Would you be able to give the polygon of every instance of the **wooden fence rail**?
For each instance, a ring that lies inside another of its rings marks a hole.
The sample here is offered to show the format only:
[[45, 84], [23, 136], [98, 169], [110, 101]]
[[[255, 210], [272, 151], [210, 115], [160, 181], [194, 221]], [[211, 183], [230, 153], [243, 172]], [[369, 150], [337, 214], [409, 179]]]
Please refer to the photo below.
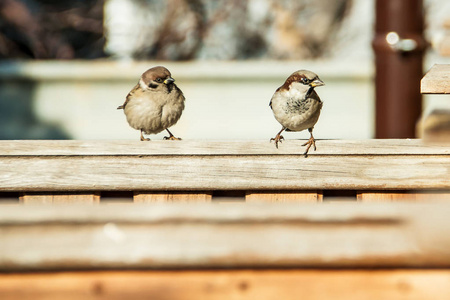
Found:
[[70, 206], [31, 206], [13, 205], [3, 206], [0, 212], [0, 271], [115, 269], [257, 268], [340, 267], [375, 267], [379, 268], [418, 267], [450, 267], [450, 204], [374, 203], [359, 204], [353, 203], [331, 203], [326, 205], [302, 204], [265, 204], [230, 205], [190, 204]]
[[2, 205], [0, 212], [0, 300], [34, 299], [272, 299], [276, 298], [313, 300], [336, 299], [447, 299], [450, 292], [450, 208], [449, 204], [387, 203], [332, 203], [324, 205], [300, 204], [245, 204], [244, 205], [180, 204], [137, 204], [84, 206]]
[[[304, 158], [300, 140], [286, 140], [277, 149], [267, 141], [150, 141], [0, 141], [0, 300], [75, 299], [301, 299], [307, 300], [342, 299], [448, 299], [450, 282], [450, 152], [449, 146], [424, 144], [419, 140], [317, 140], [318, 150]], [[62, 203], [71, 205], [32, 205], [43, 203]], [[297, 203], [269, 203], [265, 202], [301, 202]], [[398, 201], [394, 203], [364, 203], [381, 202]]]
[[230, 196], [241, 201], [310, 201], [314, 202], [330, 200], [329, 196], [343, 196], [362, 201], [408, 199], [422, 200], [430, 197], [447, 199], [450, 188], [450, 148], [446, 146], [423, 145], [420, 140], [318, 140], [318, 150], [305, 158], [302, 154], [302, 140], [287, 140], [277, 149], [267, 141], [152, 141], [147, 143], [131, 141], [0, 141], [0, 197], [19, 199], [25, 203], [83, 202], [94, 203], [121, 197], [134, 202], [198, 201], [212, 201]]

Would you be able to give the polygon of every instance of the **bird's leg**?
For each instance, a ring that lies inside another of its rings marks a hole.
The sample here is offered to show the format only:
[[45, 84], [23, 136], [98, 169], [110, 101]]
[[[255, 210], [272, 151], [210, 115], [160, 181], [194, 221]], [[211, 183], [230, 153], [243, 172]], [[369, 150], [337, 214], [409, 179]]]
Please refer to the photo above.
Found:
[[310, 133], [310, 139], [304, 144], [301, 146], [306, 146], [307, 144], [307, 147], [304, 153], [303, 154], [306, 158], [308, 153], [308, 152], [311, 146], [315, 147], [314, 148], [314, 151], [316, 151], [315, 139], [314, 138], [312, 132], [313, 128], [309, 128], [308, 130]]
[[140, 140], [143, 141], [150, 141], [150, 139], [148, 138], [144, 138], [142, 129], [141, 128]]
[[274, 141], [275, 143], [276, 148], [278, 148], [278, 142], [280, 142], [281, 143], [284, 138], [281, 134], [281, 133], [287, 128], [283, 127], [282, 128], [275, 137], [270, 139], [270, 142]]
[[181, 140], [181, 138], [178, 138], [173, 135], [169, 130], [170, 129], [166, 129], [170, 136], [168, 138], [167, 136], [163, 138], [165, 139], [163, 140]]

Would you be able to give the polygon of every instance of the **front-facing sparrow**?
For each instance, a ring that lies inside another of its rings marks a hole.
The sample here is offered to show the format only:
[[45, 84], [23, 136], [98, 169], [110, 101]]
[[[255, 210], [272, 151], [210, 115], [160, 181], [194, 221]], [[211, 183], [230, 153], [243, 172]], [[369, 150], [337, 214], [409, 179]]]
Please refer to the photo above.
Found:
[[150, 69], [143, 73], [139, 81], [133, 89], [129, 92], [123, 105], [119, 106], [117, 109], [123, 109], [128, 122], [131, 127], [141, 131], [140, 141], [148, 141], [149, 139], [144, 138], [143, 133], [148, 134], [156, 134], [166, 129], [170, 136], [163, 139], [179, 140], [179, 138], [174, 137], [168, 128], [174, 125], [179, 119], [184, 108], [185, 97], [174, 81], [169, 70], [162, 66], [158, 66]]
[[305, 153], [305, 158], [312, 145], [316, 151], [315, 140], [312, 133], [314, 126], [318, 120], [322, 106], [322, 102], [313, 88], [324, 85], [323, 81], [319, 79], [318, 75], [313, 72], [306, 70], [299, 70], [290, 75], [282, 86], [277, 89], [272, 98], [269, 104], [277, 121], [282, 125], [282, 129], [271, 141], [275, 141], [275, 145], [278, 149], [278, 142], [282, 142], [284, 138], [281, 134], [284, 130], [289, 131], [301, 131], [307, 129], [310, 133], [310, 140], [301, 146], [307, 146]]

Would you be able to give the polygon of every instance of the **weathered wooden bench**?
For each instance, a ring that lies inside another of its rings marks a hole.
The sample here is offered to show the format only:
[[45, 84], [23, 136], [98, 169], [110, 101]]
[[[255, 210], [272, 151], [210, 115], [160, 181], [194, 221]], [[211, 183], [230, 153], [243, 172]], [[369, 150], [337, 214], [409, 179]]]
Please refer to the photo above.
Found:
[[[274, 299], [447, 299], [450, 292], [450, 152], [449, 146], [423, 144], [421, 140], [317, 140], [317, 151], [304, 158], [300, 140], [285, 140], [278, 149], [267, 141], [157, 141], [145, 142], [123, 141], [0, 141], [0, 299]], [[41, 205], [46, 203], [62, 203], [71, 205]]]
[[424, 145], [420, 140], [407, 139], [403, 140], [321, 140], [317, 142], [318, 150], [305, 159], [302, 155], [302, 140], [287, 140], [277, 149], [267, 141], [179, 141], [152, 141], [147, 143], [135, 141], [0, 141], [0, 194], [4, 198], [30, 203], [126, 201], [130, 202], [199, 201], [219, 201], [225, 198], [232, 198], [237, 201], [277, 201], [284, 202], [325, 201], [343, 197], [363, 201], [409, 198], [418, 199], [448, 197], [450, 185], [450, 148], [445, 145]]

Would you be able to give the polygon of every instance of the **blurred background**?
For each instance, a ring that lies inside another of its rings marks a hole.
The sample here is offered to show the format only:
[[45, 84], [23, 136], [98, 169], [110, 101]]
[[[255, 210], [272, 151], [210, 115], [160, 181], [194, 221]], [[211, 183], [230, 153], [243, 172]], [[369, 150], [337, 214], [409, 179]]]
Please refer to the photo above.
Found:
[[[116, 110], [144, 71], [153, 66], [162, 65], [167, 67], [186, 96], [186, 108], [179, 122], [171, 128], [174, 134], [185, 139], [271, 139], [281, 127], [274, 118], [268, 104], [273, 93], [291, 73], [299, 69], [309, 69], [317, 73], [327, 85], [316, 90], [324, 102], [321, 118], [315, 128], [315, 137], [319, 139], [363, 139], [383, 136], [376, 133], [376, 115], [376, 53], [375, 32], [393, 19], [376, 17], [381, 0], [179, 0], [0, 0], [0, 139], [139, 139], [139, 132], [129, 127], [122, 111]], [[425, 22], [414, 18], [407, 19], [412, 25], [417, 24], [429, 46], [424, 48], [421, 66], [423, 73], [436, 63], [450, 63], [450, 59], [442, 48], [450, 33], [450, 0], [424, 0], [420, 2]], [[439, 96], [425, 96], [419, 109], [422, 115], [437, 107], [449, 107], [450, 101]], [[284, 134], [287, 139], [309, 138], [308, 132]], [[419, 82], [412, 82], [420, 99]], [[150, 138], [161, 139], [164, 132]], [[394, 0], [390, 3], [402, 2], [406, 0]], [[396, 86], [400, 91], [408, 87]]]

